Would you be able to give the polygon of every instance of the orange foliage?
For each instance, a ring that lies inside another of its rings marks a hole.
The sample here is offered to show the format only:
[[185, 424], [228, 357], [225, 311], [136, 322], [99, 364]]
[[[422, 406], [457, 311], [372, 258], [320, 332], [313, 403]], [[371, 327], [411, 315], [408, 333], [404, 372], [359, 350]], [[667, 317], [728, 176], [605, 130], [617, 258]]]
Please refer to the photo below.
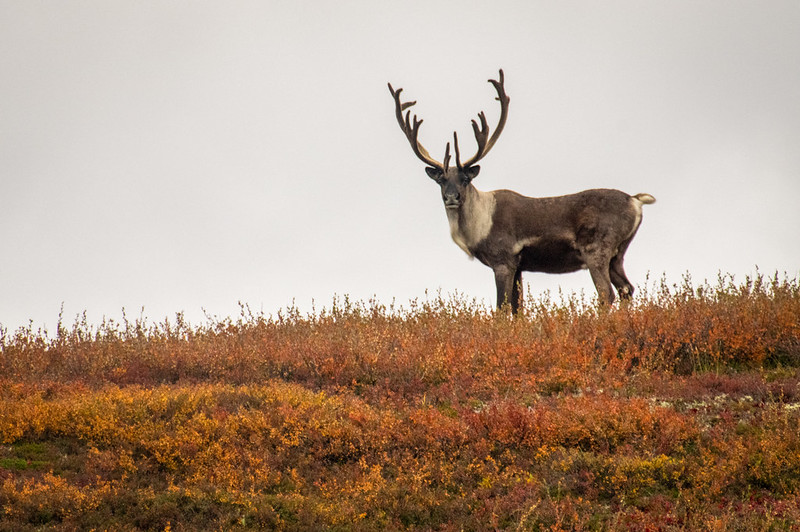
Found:
[[661, 286], [620, 307], [600, 310], [579, 299], [531, 301], [520, 319], [509, 319], [456, 297], [412, 304], [408, 310], [337, 300], [331, 309], [306, 317], [292, 308], [274, 317], [254, 316], [245, 308], [240, 318], [191, 327], [181, 317], [158, 324], [107, 321], [95, 328], [79, 318], [71, 330], [59, 325], [54, 338], [26, 327], [12, 334], [0, 331], [0, 530], [72, 529], [251, 530], [389, 529], [452, 530], [717, 530], [800, 529], [800, 290], [796, 281], [756, 278], [739, 285], [723, 277], [716, 287]]

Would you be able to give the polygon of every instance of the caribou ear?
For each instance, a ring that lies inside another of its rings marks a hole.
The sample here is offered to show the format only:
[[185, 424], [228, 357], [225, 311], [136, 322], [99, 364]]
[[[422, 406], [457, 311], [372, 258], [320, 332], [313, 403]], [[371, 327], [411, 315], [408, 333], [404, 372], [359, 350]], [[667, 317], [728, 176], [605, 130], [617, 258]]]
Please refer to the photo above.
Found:
[[480, 166], [476, 165], [464, 168], [463, 172], [467, 179], [471, 181], [473, 179], [478, 175], [480, 170]]
[[438, 182], [443, 178], [443, 170], [439, 168], [430, 167], [426, 167], [425, 170], [428, 176], [432, 179]]

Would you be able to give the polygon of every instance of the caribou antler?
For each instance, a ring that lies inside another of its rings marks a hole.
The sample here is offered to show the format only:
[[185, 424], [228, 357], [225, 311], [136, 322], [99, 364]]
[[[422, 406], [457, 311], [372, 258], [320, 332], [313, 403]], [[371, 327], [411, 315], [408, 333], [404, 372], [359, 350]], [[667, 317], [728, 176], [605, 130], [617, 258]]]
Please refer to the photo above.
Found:
[[477, 153], [471, 158], [462, 164], [460, 160], [457, 141], [457, 137], [454, 132], [456, 163], [459, 169], [472, 166], [484, 157], [491, 149], [498, 139], [505, 125], [508, 115], [508, 107], [510, 99], [505, 92], [504, 85], [504, 74], [502, 68], [499, 71], [499, 81], [492, 79], [488, 80], [494, 87], [498, 94], [496, 100], [500, 101], [501, 109], [500, 117], [494, 133], [489, 139], [489, 129], [484, 112], [482, 110], [478, 115], [481, 123], [480, 128], [475, 120], [471, 121], [474, 133], [478, 146]]
[[[411, 107], [416, 104], [416, 101], [402, 103], [400, 99], [400, 94], [403, 89], [399, 88], [395, 91], [389, 82], [388, 87], [396, 103], [396, 118], [403, 132], [411, 145], [413, 151], [417, 157], [427, 164], [435, 168], [445, 171], [450, 159], [449, 152], [449, 143], [448, 145], [445, 157], [445, 165], [432, 158], [427, 150], [419, 143], [418, 138], [419, 128], [423, 120], [414, 115], [412, 120], [410, 111], [406, 110]], [[405, 119], [403, 116], [403, 111], [405, 111]]]
[[[493, 134], [489, 137], [490, 129], [487, 123], [485, 114], [482, 110], [478, 115], [480, 126], [475, 120], [471, 121], [478, 148], [477, 153], [471, 158], [461, 164], [457, 136], [454, 131], [454, 143], [456, 163], [460, 170], [474, 165], [484, 157], [491, 149], [498, 139], [505, 125], [508, 115], [508, 107], [510, 99], [504, 90], [504, 74], [502, 69], [499, 69], [499, 80], [488, 80], [494, 87], [498, 94], [496, 100], [500, 101], [501, 107], [500, 118]], [[398, 123], [418, 158], [427, 164], [446, 172], [450, 162], [450, 146], [448, 142], [443, 164], [432, 158], [428, 151], [418, 141], [419, 128], [423, 120], [411, 115], [409, 108], [416, 104], [416, 100], [404, 103], [399, 99], [402, 88], [395, 90], [389, 82], [388, 87], [396, 105], [396, 116]], [[405, 117], [402, 115], [405, 110]]]

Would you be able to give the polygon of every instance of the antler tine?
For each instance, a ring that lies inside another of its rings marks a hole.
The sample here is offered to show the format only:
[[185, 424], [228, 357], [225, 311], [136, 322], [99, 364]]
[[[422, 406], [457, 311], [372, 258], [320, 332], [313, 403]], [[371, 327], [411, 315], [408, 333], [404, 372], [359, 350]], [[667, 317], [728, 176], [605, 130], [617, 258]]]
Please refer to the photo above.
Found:
[[[396, 116], [398, 123], [410, 144], [415, 155], [424, 162], [433, 167], [443, 169], [443, 165], [431, 157], [428, 151], [419, 143], [418, 138], [419, 128], [423, 120], [414, 115], [412, 123], [411, 111], [407, 109], [416, 104], [416, 101], [402, 103], [400, 99], [401, 88], [394, 90], [390, 82], [388, 87], [396, 104]], [[404, 119], [403, 115], [403, 111], [407, 111]]]
[[[443, 165], [443, 169], [445, 173], [448, 171], [450, 159], [451, 158], [450, 153], [450, 143], [448, 142], [446, 146], [445, 157], [444, 155]], [[458, 153], [458, 149], [456, 145], [456, 154]], [[458, 154], [456, 158], [458, 162]]]
[[485, 156], [491, 149], [498, 139], [504, 128], [508, 115], [508, 108], [510, 100], [504, 89], [504, 74], [502, 69], [499, 70], [499, 80], [488, 79], [499, 95], [495, 99], [501, 103], [501, 114], [493, 135], [489, 139], [489, 129], [484, 112], [482, 111], [478, 114], [481, 122], [480, 128], [475, 120], [472, 121], [473, 130], [478, 146], [477, 154], [464, 163], [464, 167], [472, 166]]
[[475, 120], [471, 121], [477, 144], [478, 144], [478, 153], [483, 153], [489, 136], [489, 128], [486, 119], [485, 114], [482, 110], [478, 115], [481, 122], [480, 128]]
[[499, 137], [505, 125], [508, 115], [508, 109], [510, 98], [506, 93], [504, 87], [504, 74], [502, 68], [499, 71], [499, 81], [493, 80], [488, 80], [495, 88], [498, 94], [497, 101], [500, 101], [501, 105], [501, 115], [494, 133], [488, 143], [487, 143], [484, 155], [491, 149]]
[[463, 167], [460, 160], [460, 153], [458, 145], [457, 133], [458, 132], [454, 131], [454, 144], [455, 152], [456, 164], [458, 169], [461, 170]]

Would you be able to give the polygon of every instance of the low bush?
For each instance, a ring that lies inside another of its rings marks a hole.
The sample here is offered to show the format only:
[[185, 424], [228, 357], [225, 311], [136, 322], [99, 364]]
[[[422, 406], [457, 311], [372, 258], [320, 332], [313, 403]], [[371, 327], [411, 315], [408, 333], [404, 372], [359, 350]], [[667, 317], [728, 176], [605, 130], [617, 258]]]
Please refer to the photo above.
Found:
[[775, 277], [736, 284], [723, 276], [715, 286], [659, 285], [618, 308], [601, 309], [576, 298], [531, 301], [516, 320], [456, 297], [413, 303], [406, 309], [339, 300], [330, 309], [306, 316], [291, 308], [271, 318], [244, 310], [240, 317], [190, 327], [181, 317], [152, 325], [143, 319], [91, 326], [80, 316], [70, 329], [60, 323], [54, 335], [27, 327], [13, 333], [0, 329], [0, 530], [432, 530], [799, 530], [800, 519], [800, 288], [797, 281]]

